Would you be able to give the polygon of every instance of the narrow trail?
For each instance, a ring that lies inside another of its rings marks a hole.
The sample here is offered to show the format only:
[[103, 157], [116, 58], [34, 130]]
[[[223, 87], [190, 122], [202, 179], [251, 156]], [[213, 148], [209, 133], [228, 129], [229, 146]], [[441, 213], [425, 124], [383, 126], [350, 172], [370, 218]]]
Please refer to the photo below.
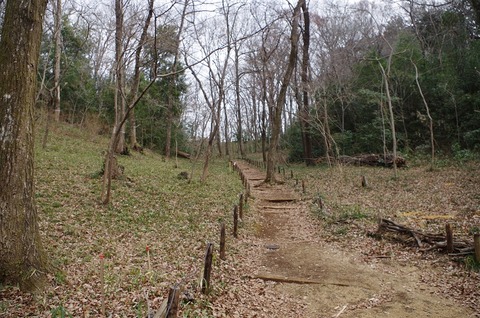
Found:
[[[307, 201], [302, 199], [302, 194], [285, 184], [272, 186], [262, 183], [266, 173], [239, 160], [237, 165], [243, 172], [250, 186], [249, 213], [258, 215], [260, 224], [256, 227], [255, 242], [257, 259], [257, 271], [250, 276], [272, 283], [275, 293], [301, 301], [305, 312], [292, 314], [292, 317], [434, 317], [442, 318], [459, 317], [474, 317], [475, 313], [467, 308], [461, 307], [452, 300], [439, 296], [436, 289], [421, 282], [421, 270], [414, 266], [397, 263], [393, 261], [379, 264], [366, 264], [356, 251], [342, 250], [323, 240], [320, 223], [311, 216]], [[282, 317], [281, 313], [274, 317]]]

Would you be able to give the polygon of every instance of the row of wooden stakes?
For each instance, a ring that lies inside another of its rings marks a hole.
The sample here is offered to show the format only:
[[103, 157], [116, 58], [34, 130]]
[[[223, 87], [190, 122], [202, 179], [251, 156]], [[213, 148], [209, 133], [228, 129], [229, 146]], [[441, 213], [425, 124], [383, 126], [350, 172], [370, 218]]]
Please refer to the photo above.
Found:
[[[243, 220], [244, 206], [246, 205], [250, 191], [249, 183], [246, 177], [235, 162], [231, 161], [230, 165], [235, 171], [239, 172], [240, 177], [245, 188], [245, 195], [243, 192], [239, 194], [239, 200], [238, 204], [234, 205], [233, 212], [233, 230], [232, 234], [234, 238], [238, 238], [238, 224]], [[153, 318], [172, 318], [177, 317], [181, 290], [178, 284], [170, 288], [168, 299]], [[208, 294], [211, 286], [211, 276], [213, 261], [214, 245], [212, 242], [208, 242], [206, 248], [203, 272], [201, 283], [201, 292], [204, 294]], [[224, 221], [220, 225], [219, 257], [222, 261], [226, 259], [226, 225]]]

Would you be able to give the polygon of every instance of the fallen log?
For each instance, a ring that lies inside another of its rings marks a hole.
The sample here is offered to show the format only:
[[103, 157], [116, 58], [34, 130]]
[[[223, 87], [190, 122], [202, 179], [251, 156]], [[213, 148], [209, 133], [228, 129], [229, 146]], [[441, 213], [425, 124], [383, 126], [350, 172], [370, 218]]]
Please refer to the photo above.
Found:
[[[392, 232], [412, 238], [420, 249], [425, 252], [433, 250], [443, 250], [447, 253], [447, 240], [446, 235], [425, 233], [424, 232], [409, 228], [403, 225], [399, 224], [387, 219], [380, 219], [376, 235], [380, 235], [383, 233], [388, 232]], [[463, 240], [454, 240], [452, 243], [453, 247], [453, 251], [447, 255], [455, 256], [469, 254], [473, 253], [474, 249], [471, 243]]]
[[[382, 154], [362, 154], [364, 155], [350, 156], [341, 156], [338, 158], [338, 162], [344, 164], [350, 165], [365, 166], [376, 166], [393, 167], [394, 160], [394, 156], [391, 154], [384, 155]], [[397, 167], [402, 167], [406, 166], [406, 160], [398, 155], [395, 160]]]
[[177, 150], [176, 152], [177, 156], [188, 159], [190, 159], [191, 155], [191, 154], [181, 151]]

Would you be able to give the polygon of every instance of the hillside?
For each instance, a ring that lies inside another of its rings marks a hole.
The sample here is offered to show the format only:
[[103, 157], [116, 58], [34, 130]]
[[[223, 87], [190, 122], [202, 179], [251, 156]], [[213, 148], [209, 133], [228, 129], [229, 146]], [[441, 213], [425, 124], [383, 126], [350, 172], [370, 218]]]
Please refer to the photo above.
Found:
[[[237, 201], [241, 186], [237, 176], [230, 172], [225, 160], [216, 160], [211, 165], [211, 176], [204, 185], [198, 182], [201, 166], [200, 162], [195, 168], [192, 182], [177, 177], [181, 171], [191, 172], [192, 164], [188, 161], [179, 159], [179, 167], [175, 169], [175, 160], [166, 161], [160, 156], [148, 151], [144, 155], [136, 153], [119, 158], [119, 163], [125, 167], [124, 177], [113, 182], [113, 204], [107, 208], [100, 204], [101, 179], [98, 174], [102, 164], [102, 154], [108, 142], [106, 138], [65, 124], [52, 127], [46, 149], [41, 149], [37, 133], [36, 164], [36, 197], [44, 246], [53, 268], [50, 278], [51, 284], [46, 293], [36, 298], [19, 293], [16, 288], [7, 288], [1, 291], [0, 317], [19, 317], [28, 316], [51, 317], [55, 313], [66, 312], [74, 317], [99, 315], [100, 307], [101, 280], [99, 276], [100, 254], [105, 256], [105, 278], [106, 310], [121, 316], [146, 316], [147, 307], [158, 308], [170, 287], [176, 283], [196, 282], [203, 262], [206, 241], [218, 242], [218, 223], [230, 216], [233, 202]], [[149, 258], [146, 251], [148, 245]]]
[[[299, 165], [287, 166], [280, 192], [274, 193], [275, 187], [263, 186], [255, 188], [246, 208], [238, 239], [232, 237], [231, 207], [238, 202], [238, 194], [243, 190], [237, 174], [230, 170], [224, 160], [216, 160], [211, 164], [210, 176], [204, 185], [199, 182], [201, 163], [195, 165], [192, 183], [177, 176], [182, 172], [192, 172], [192, 163], [186, 159], [179, 160], [179, 166], [150, 151], [119, 157], [119, 163], [126, 168], [124, 176], [113, 183], [113, 203], [108, 208], [100, 204], [101, 179], [99, 173], [107, 139], [92, 132], [99, 129], [80, 129], [63, 123], [52, 127], [46, 149], [36, 147], [36, 197], [44, 246], [51, 262], [50, 285], [44, 294], [34, 296], [22, 293], [14, 286], [0, 289], [0, 317], [98, 317], [102, 310], [102, 295], [105, 295], [105, 310], [108, 317], [144, 317], [160, 308], [172, 286], [179, 283], [182, 287], [180, 313], [182, 317], [284, 317], [288, 315], [311, 317], [341, 315], [347, 317], [377, 317], [389, 312], [397, 316], [413, 317], [419, 313], [448, 317], [454, 313], [473, 317], [478, 310], [478, 266], [471, 257], [450, 257], [435, 249], [419, 248], [411, 238], [376, 233], [378, 217], [384, 217], [423, 232], [442, 233], [447, 222], [452, 225], [456, 238], [469, 240], [479, 227], [479, 163], [456, 164], [447, 162], [434, 171], [428, 171], [428, 164], [416, 162], [399, 171], [398, 178], [393, 178], [392, 170], [383, 168], [344, 166], [327, 169], [323, 166], [308, 168]], [[219, 225], [223, 220], [227, 225], [227, 257], [224, 263], [214, 255], [211, 292], [208, 296], [201, 295], [198, 284], [203, 268], [206, 243], [213, 242], [218, 256]], [[254, 169], [243, 162], [242, 167], [250, 176], [252, 185], [261, 183], [263, 171]], [[291, 203], [285, 203], [286, 193], [296, 199]], [[362, 175], [369, 181], [366, 187], [361, 186]], [[101, 279], [102, 261], [104, 274]]]

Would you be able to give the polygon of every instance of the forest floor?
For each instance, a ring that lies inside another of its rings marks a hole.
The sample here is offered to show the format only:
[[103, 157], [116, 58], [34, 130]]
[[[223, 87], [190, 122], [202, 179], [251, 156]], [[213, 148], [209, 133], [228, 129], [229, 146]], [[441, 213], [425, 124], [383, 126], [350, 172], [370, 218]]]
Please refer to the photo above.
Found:
[[[249, 256], [241, 267], [245, 277], [214, 303], [220, 304], [216, 316], [235, 317], [448, 317], [478, 317], [480, 311], [478, 270], [473, 272], [444, 255], [433, 252], [423, 252], [390, 240], [374, 239], [366, 235], [369, 228], [374, 230], [372, 222], [364, 222], [363, 218], [369, 218], [368, 212], [359, 207], [366, 201], [357, 201], [356, 210], [343, 211], [332, 223], [331, 208], [323, 207], [324, 217], [315, 217], [312, 213], [312, 195], [301, 193], [297, 181], [291, 180], [285, 184], [272, 186], [263, 184], [264, 173], [240, 160], [237, 164], [248, 180], [251, 190], [249, 214], [253, 219], [245, 221], [256, 223], [241, 239]], [[479, 207], [479, 192], [464, 192], [464, 208], [470, 205]], [[333, 204], [329, 191], [337, 190], [333, 186], [324, 191], [323, 200]], [[467, 223], [472, 228], [478, 225], [478, 219], [465, 220], [465, 214], [460, 223]], [[425, 219], [448, 219], [459, 228], [452, 216]], [[478, 182], [470, 177], [456, 182]], [[312, 188], [317, 186], [315, 180], [311, 179], [307, 182]], [[322, 178], [318, 175], [323, 174], [329, 179], [325, 172], [317, 171], [316, 181]], [[355, 186], [357, 192], [373, 191]], [[349, 193], [349, 200], [359, 199], [357, 195]], [[363, 170], [371, 175], [375, 169]], [[473, 202], [468, 201], [469, 195], [473, 195]], [[414, 200], [429, 201], [410, 196]], [[346, 169], [361, 169], [357, 167], [347, 167]], [[397, 204], [403, 201], [397, 196]], [[479, 211], [474, 209], [474, 215], [478, 215]], [[436, 177], [444, 178], [441, 172]]]
[[[430, 173], [421, 162], [401, 170], [397, 178], [393, 178], [391, 169], [342, 166], [331, 168], [324, 166], [309, 168], [299, 165], [290, 166], [295, 177], [282, 175], [285, 184], [274, 186], [260, 185], [264, 172], [238, 161], [251, 185], [251, 192], [237, 238], [232, 237], [232, 207], [238, 203], [242, 185], [236, 173], [229, 169], [225, 160], [216, 159], [211, 162], [206, 182], [199, 182], [202, 164], [197, 161], [166, 159], [150, 151], [118, 157], [126, 175], [113, 182], [113, 203], [106, 207], [100, 203], [101, 179], [99, 173], [108, 139], [96, 133], [98, 129], [60, 124], [52, 126], [46, 149], [37, 146], [35, 161], [36, 197], [42, 241], [51, 266], [45, 291], [35, 294], [22, 293], [16, 286], [0, 286], [0, 317], [101, 317], [103, 303], [106, 317], [151, 317], [164, 304], [171, 286], [178, 284], [182, 289], [179, 317], [473, 317], [480, 312], [479, 266], [469, 257], [452, 258], [436, 250], [424, 252], [411, 241], [394, 237], [375, 237], [378, 216], [430, 233], [442, 232], [447, 221], [451, 223], [456, 237], [471, 241], [472, 234], [480, 232], [480, 163], [448, 164]], [[217, 254], [219, 243], [219, 226], [222, 222], [227, 224], [226, 261], [215, 256], [209, 295], [200, 294], [199, 286], [207, 242], [213, 242]], [[367, 176], [369, 186], [364, 188], [360, 185], [361, 176]], [[306, 188], [304, 193], [298, 180], [305, 180]], [[316, 203], [320, 197], [324, 205], [321, 209]], [[190, 182], [183, 177], [185, 173], [192, 177]]]

